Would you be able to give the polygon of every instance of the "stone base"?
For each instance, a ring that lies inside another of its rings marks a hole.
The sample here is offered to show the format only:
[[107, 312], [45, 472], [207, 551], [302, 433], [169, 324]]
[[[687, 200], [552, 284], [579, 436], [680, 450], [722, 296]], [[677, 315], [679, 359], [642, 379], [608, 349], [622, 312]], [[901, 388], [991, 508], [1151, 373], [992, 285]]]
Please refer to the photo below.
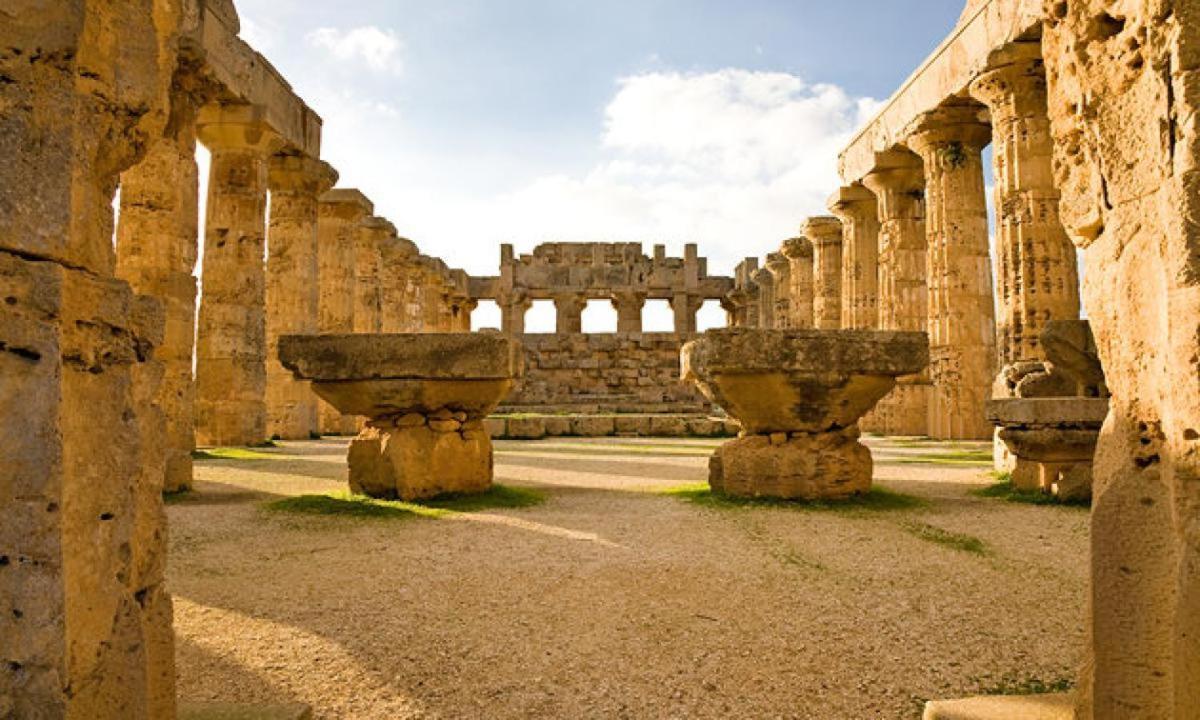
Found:
[[810, 500], [843, 498], [868, 492], [872, 483], [873, 462], [870, 451], [858, 441], [859, 433], [857, 427], [839, 432], [751, 435], [731, 441], [719, 447], [710, 460], [710, 485], [714, 492], [737, 497], [762, 497]]
[[[487, 491], [492, 486], [493, 468], [493, 453], [490, 438], [480, 422], [460, 425], [454, 420], [443, 421], [433, 420], [417, 426], [384, 428], [368, 426], [352, 441], [349, 451], [349, 484], [352, 492], [382, 499], [420, 500], [450, 493], [479, 493]], [[442, 424], [459, 425], [453, 428]]]
[[1069, 694], [1049, 694], [1045, 695], [977, 697], [958, 700], [932, 701], [926, 704], [923, 720], [1073, 720], [1075, 716], [1073, 697]]
[[222, 703], [198, 702], [180, 702], [177, 715], [177, 720], [310, 720], [312, 716], [311, 708], [303, 704], [271, 705], [245, 705]]

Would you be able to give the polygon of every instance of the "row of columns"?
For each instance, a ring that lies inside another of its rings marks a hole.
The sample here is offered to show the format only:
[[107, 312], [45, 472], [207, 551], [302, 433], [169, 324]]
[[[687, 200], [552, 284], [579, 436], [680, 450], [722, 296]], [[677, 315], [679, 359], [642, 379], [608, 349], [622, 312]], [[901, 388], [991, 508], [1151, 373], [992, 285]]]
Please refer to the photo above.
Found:
[[[636, 291], [615, 291], [610, 299], [617, 314], [617, 333], [639, 333], [643, 331], [643, 310], [647, 297], [647, 293]], [[556, 313], [556, 334], [582, 333], [582, 315], [590, 298], [585, 292], [558, 293], [552, 297]], [[521, 334], [525, 332], [525, 316], [534, 303], [526, 292], [518, 291], [499, 299], [501, 314], [502, 333], [511, 334]], [[675, 333], [695, 333], [697, 326], [696, 317], [705, 300], [704, 296], [688, 293], [678, 293], [668, 300], [673, 312]], [[471, 299], [469, 307], [474, 308], [477, 302]]]
[[[926, 372], [899, 380], [897, 389], [881, 402], [866, 423], [871, 429], [894, 435], [927, 435], [943, 439], [984, 439], [993, 433], [983, 410], [989, 397], [1011, 395], [1022, 375], [1039, 370], [1045, 359], [1037, 340], [1049, 319], [1079, 317], [1079, 285], [1075, 253], [1058, 216], [1058, 193], [1054, 186], [1045, 76], [1038, 43], [1016, 43], [993, 55], [993, 66], [974, 80], [969, 89], [970, 98], [956, 99], [918, 119], [905, 131], [902, 146], [877, 154], [874, 169], [855, 184], [839, 189], [828, 203], [833, 217], [810, 218], [768, 261], [764, 271], [743, 263], [727, 301], [733, 325], [765, 327], [873, 329], [928, 332], [932, 361]], [[994, 148], [997, 266], [993, 284], [982, 151], [990, 142]]]

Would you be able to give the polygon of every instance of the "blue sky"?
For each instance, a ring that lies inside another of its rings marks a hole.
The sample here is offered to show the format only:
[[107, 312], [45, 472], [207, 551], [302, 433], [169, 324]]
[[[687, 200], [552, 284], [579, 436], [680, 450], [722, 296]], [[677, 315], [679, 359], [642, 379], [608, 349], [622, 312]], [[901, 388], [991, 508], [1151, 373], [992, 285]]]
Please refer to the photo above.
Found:
[[836, 151], [950, 30], [964, 0], [740, 0], [659, 0], [587, 2], [580, 0], [361, 0], [237, 0], [245, 38], [268, 57], [325, 121], [325, 157], [341, 171], [342, 185], [360, 187], [398, 228], [425, 251], [476, 274], [494, 274], [501, 242], [513, 242], [520, 253], [549, 240], [659, 242], [677, 254], [685, 242], [699, 242], [713, 272], [729, 273], [739, 257], [760, 256], [776, 248], [807, 215], [824, 213], [824, 199], [836, 186]]

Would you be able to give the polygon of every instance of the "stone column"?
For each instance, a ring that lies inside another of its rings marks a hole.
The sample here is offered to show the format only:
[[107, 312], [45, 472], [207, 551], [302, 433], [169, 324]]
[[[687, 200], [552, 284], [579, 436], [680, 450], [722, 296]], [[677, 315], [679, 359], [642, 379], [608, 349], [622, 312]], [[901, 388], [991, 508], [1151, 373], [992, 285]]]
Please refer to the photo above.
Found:
[[170, 3], [62, 0], [51, 4], [5, 5], [0, 60], [0, 290], [0, 434], [0, 716], [18, 718], [74, 718], [175, 717], [175, 693], [171, 600], [162, 581], [166, 557], [162, 486], [165, 460], [158, 431], [166, 421], [155, 405], [163, 368], [150, 354], [163, 339], [163, 306], [134, 295], [126, 281], [115, 278], [113, 198], [120, 174], [137, 165], [151, 146], [164, 140], [177, 146], [159, 152], [181, 154], [167, 115], [179, 19]]
[[201, 110], [198, 121], [198, 138], [211, 151], [211, 159], [196, 360], [196, 427], [198, 444], [222, 446], [254, 445], [267, 440], [266, 409], [266, 280], [264, 260], [269, 157], [278, 149], [278, 140], [263, 120], [263, 108], [255, 106], [209, 106]]
[[398, 237], [393, 223], [379, 217], [368, 217], [360, 223], [356, 243], [356, 259], [354, 333], [378, 334], [382, 331], [383, 319], [383, 277], [385, 270], [383, 263], [384, 248]]
[[270, 436], [285, 439], [307, 439], [319, 432], [317, 399], [308, 382], [298, 380], [280, 364], [277, 351], [279, 336], [293, 334], [318, 334], [319, 328], [318, 199], [336, 182], [337, 174], [329, 165], [313, 158], [294, 155], [277, 155], [270, 160], [268, 175], [271, 196], [268, 244], [266, 306], [267, 312], [267, 426]]
[[[881, 330], [925, 331], [927, 319], [927, 292], [926, 279], [927, 247], [925, 231], [924, 184], [923, 162], [913, 153], [898, 151], [879, 154], [877, 168], [864, 178], [864, 184], [877, 197], [881, 224], [879, 266]], [[896, 389], [877, 405], [875, 418], [886, 434], [920, 436], [928, 433], [928, 412], [931, 388], [927, 375], [900, 377]]]
[[195, 101], [192, 94], [183, 87], [189, 80], [180, 76], [172, 94], [172, 134], [151, 144], [145, 160], [121, 175], [121, 209], [117, 231], [117, 276], [129, 282], [136, 293], [153, 296], [163, 303], [166, 324], [163, 344], [156, 350], [155, 359], [164, 365], [158, 403], [164, 414], [165, 474], [163, 490], [170, 493], [191, 489], [193, 476], [192, 452], [195, 448], [195, 393], [193, 371], [197, 285], [193, 275], [198, 255], [198, 172], [196, 164]]
[[554, 301], [556, 312], [556, 333], [561, 334], [582, 333], [582, 312], [588, 302], [585, 295], [575, 293], [555, 295]]
[[790, 263], [789, 275], [791, 280], [790, 299], [790, 326], [794, 329], [810, 329], [814, 327], [814, 250], [812, 244], [807, 238], [797, 237], [785, 241], [782, 248], [783, 253]]
[[382, 270], [380, 283], [381, 301], [381, 332], [387, 334], [410, 332], [411, 324], [408, 319], [407, 312], [409, 303], [408, 288], [413, 270], [413, 261], [417, 254], [416, 246], [406, 238], [389, 237], [382, 248]]
[[[1044, 38], [1057, 187], [1062, 189], [1061, 215], [1076, 246], [1086, 251], [1085, 302], [1112, 399], [1095, 457], [1091, 524], [1091, 589], [1087, 627], [1089, 646], [1077, 693], [1079, 718], [1200, 718], [1200, 330], [1200, 198], [1195, 181], [1200, 148], [1195, 50], [1200, 44], [1200, 22], [1193, 4], [1123, 3], [1118, 18], [1113, 3], [1099, 0], [1075, 0], [1057, 6], [1046, 22]], [[1037, 259], [1033, 287], [1060, 303], [1043, 308], [1051, 314], [1071, 311], [1068, 283], [1075, 265], [1046, 250]], [[1033, 223], [1022, 240], [1037, 247], [1056, 235], [1048, 224]], [[1037, 143], [1037, 126], [1026, 124], [1025, 142]], [[1053, 204], [1039, 191], [1040, 206], [1046, 213]], [[1024, 74], [1013, 81], [1039, 87]]]
[[705, 300], [701, 297], [685, 293], [676, 293], [670, 301], [674, 316], [674, 333], [697, 333], [697, 314]]
[[780, 329], [786, 329], [791, 327], [791, 285], [790, 262], [781, 252], [769, 253], [766, 259], [766, 268], [770, 272], [775, 296], [773, 315], [773, 327]]
[[995, 373], [995, 327], [987, 213], [981, 152], [990, 141], [990, 127], [980, 119], [982, 109], [972, 105], [948, 107], [922, 118], [906, 144], [923, 158], [926, 180], [928, 303], [928, 330], [931, 346], [930, 374], [933, 385], [930, 414], [929, 436], [939, 439], [989, 439], [994, 432], [984, 413]]
[[[319, 331], [323, 334], [345, 334], [354, 332], [356, 259], [357, 255], [358, 227], [362, 221], [373, 213], [373, 204], [360, 191], [353, 189], [334, 189], [321, 196], [318, 205], [318, 236], [319, 294], [318, 311]], [[352, 417], [345, 417], [328, 403], [318, 401], [320, 430], [323, 434], [342, 435], [356, 433], [357, 421]]]
[[751, 277], [757, 290], [757, 302], [753, 310], [756, 314], [755, 327], [766, 329], [773, 329], [775, 320], [775, 278], [766, 267], [755, 270]]
[[498, 298], [498, 303], [501, 309], [502, 332], [506, 334], [517, 335], [525, 333], [525, 315], [532, 306], [532, 302], [523, 291], [517, 290], [510, 296]]
[[[995, 183], [997, 278], [997, 318], [1001, 372], [993, 391], [999, 396], [1012, 396], [1021, 375], [1005, 371], [1020, 363], [1041, 363], [1046, 359], [1037, 339], [1050, 319], [1077, 319], [1080, 313], [1079, 288], [1076, 254], [1059, 217], [1059, 193], [1054, 183], [1052, 163], [1053, 148], [1047, 111], [1046, 81], [1039, 42], [1015, 43], [993, 54], [992, 67], [971, 83], [971, 95], [988, 106], [992, 122]], [[1040, 364], [1029, 368], [1040, 371]]]
[[647, 294], [639, 292], [616, 292], [612, 299], [612, 303], [617, 312], [617, 333], [641, 333], [643, 328], [642, 313]]
[[841, 220], [843, 229], [842, 302], [842, 327], [848, 329], [875, 329], [879, 327], [878, 290], [879, 233], [878, 202], [874, 195], [860, 184], [841, 188], [829, 201], [829, 211]]
[[841, 321], [842, 231], [841, 223], [834, 217], [822, 216], [808, 219], [802, 228], [802, 232], [813, 245], [813, 303], [814, 325], [817, 329], [839, 329]]
[[454, 322], [451, 329], [452, 332], [463, 333], [467, 333], [472, 332], [472, 317], [473, 313], [478, 306], [478, 301], [470, 298], [462, 297], [456, 299], [455, 305]]

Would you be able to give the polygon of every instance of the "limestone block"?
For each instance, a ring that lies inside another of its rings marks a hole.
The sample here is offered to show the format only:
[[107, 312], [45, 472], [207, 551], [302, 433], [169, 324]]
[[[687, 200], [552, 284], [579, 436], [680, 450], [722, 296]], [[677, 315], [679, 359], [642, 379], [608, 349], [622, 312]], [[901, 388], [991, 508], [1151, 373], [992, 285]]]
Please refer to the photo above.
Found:
[[507, 419], [506, 437], [510, 439], [531, 440], [537, 440], [545, 438], [547, 434], [545, 418], [541, 417], [513, 417]]
[[768, 435], [752, 435], [725, 443], [716, 452], [710, 461], [710, 485], [715, 492], [738, 497], [768, 497], [807, 500], [843, 498], [870, 491], [873, 466], [870, 451], [858, 441], [858, 430], [840, 432], [792, 433], [783, 444], [773, 443]]
[[620, 436], [637, 437], [644, 437], [650, 435], [651, 420], [649, 416], [643, 415], [617, 415], [614, 419], [614, 427], [616, 435]]
[[581, 437], [603, 437], [615, 435], [616, 430], [615, 417], [609, 416], [576, 416], [571, 418], [572, 434]]
[[692, 436], [701, 437], [719, 437], [725, 435], [724, 421], [720, 419], [704, 417], [698, 418], [690, 418], [686, 420], [687, 434]]
[[490, 440], [485, 432], [440, 432], [430, 427], [413, 427], [388, 431], [367, 427], [352, 441], [349, 453], [350, 491], [379, 498], [397, 498], [408, 501], [431, 498], [450, 493], [483, 493], [491, 486], [493, 458]]
[[572, 425], [570, 417], [560, 416], [547, 416], [544, 420], [545, 431], [547, 436], [552, 437], [562, 437], [572, 435]]
[[689, 424], [686, 417], [675, 415], [668, 415], [664, 416], [651, 416], [649, 419], [649, 435], [655, 437], [684, 437], [689, 435]]
[[522, 373], [523, 354], [519, 343], [503, 335], [469, 334], [394, 334], [390, 335], [348, 335], [286, 336], [280, 339], [280, 354], [284, 364], [303, 377], [324, 381], [345, 381], [369, 378], [468, 379], [478, 380], [509, 379]]
[[503, 438], [507, 436], [507, 421], [503, 418], [498, 418], [490, 417], [483, 420], [484, 429], [491, 438]]

